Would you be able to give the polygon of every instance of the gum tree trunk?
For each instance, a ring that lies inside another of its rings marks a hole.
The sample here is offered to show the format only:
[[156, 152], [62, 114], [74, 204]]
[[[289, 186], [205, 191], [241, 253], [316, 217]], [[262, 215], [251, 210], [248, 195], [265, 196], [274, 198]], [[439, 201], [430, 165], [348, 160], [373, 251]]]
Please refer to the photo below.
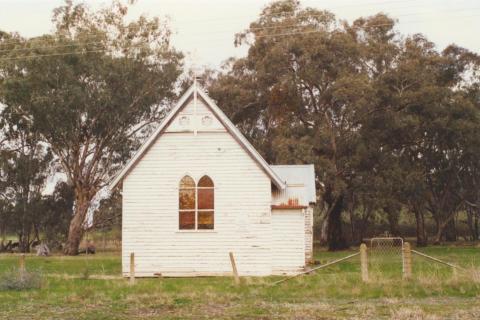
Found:
[[452, 218], [447, 224], [444, 231], [445, 239], [448, 242], [455, 242], [457, 239], [457, 234], [456, 229], [455, 218]]
[[399, 236], [399, 233], [400, 234], [398, 225], [399, 221], [400, 211], [397, 207], [393, 206], [386, 206], [382, 209], [387, 215], [388, 222], [389, 228], [390, 233], [394, 236]]
[[[446, 236], [447, 227], [448, 227], [452, 228], [451, 224], [453, 220], [455, 217], [455, 212], [453, 212], [449, 214], [449, 215], [444, 221], [440, 222], [437, 228], [437, 230], [435, 238], [435, 244], [440, 244], [442, 240], [443, 237]], [[450, 238], [447, 239], [447, 241], [451, 241], [451, 237], [453, 236], [449, 235]], [[454, 221], [453, 223], [453, 229], [454, 227]]]
[[76, 200], [75, 205], [74, 216], [70, 223], [67, 243], [65, 249], [65, 254], [70, 255], [78, 255], [79, 246], [83, 236], [84, 232], [84, 225], [85, 219], [87, 214], [91, 199], [87, 196], [87, 192], [77, 192]]
[[422, 211], [418, 209], [414, 209], [414, 214], [415, 212], [416, 226], [417, 246], [421, 247], [423, 246], [427, 246], [428, 239], [427, 238], [425, 227], [424, 219], [424, 215]]
[[340, 195], [329, 204], [329, 213], [327, 219], [328, 219], [327, 233], [328, 251], [334, 251], [349, 248], [343, 235], [341, 214], [343, 210], [343, 195]]
[[319, 241], [322, 246], [326, 245], [328, 242], [328, 231], [327, 233], [328, 227], [328, 213], [329, 212], [325, 213], [320, 226], [320, 232], [318, 236]]

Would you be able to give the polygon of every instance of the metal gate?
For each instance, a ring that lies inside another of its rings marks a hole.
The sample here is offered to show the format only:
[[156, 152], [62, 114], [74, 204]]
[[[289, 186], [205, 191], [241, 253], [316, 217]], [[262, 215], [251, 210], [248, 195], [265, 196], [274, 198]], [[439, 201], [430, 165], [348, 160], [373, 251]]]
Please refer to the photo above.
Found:
[[398, 237], [379, 237], [370, 239], [370, 247], [368, 251], [369, 261], [369, 268], [371, 273], [386, 276], [390, 276], [394, 277], [398, 276], [402, 276], [405, 270], [404, 259], [404, 242], [402, 238]]

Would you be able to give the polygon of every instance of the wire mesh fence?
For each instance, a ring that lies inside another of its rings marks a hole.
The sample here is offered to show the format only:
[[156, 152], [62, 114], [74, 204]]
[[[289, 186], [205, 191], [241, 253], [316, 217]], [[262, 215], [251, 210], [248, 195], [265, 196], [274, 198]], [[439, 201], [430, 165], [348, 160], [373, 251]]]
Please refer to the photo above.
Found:
[[402, 277], [404, 270], [404, 266], [403, 251], [404, 243], [402, 238], [390, 237], [382, 237], [380, 238], [374, 238], [370, 239], [369, 244], [368, 256], [370, 273], [375, 276], [387, 276], [396, 277], [394, 276]]

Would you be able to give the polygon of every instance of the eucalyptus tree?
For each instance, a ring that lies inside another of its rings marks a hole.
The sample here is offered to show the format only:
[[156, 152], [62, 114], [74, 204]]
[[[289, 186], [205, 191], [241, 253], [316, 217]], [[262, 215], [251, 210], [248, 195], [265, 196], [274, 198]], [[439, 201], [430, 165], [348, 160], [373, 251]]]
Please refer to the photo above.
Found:
[[[463, 201], [465, 205], [465, 209], [467, 216], [467, 225], [470, 232], [472, 241], [476, 241], [480, 240], [480, 144], [476, 141], [480, 135], [477, 131], [476, 135], [472, 136], [465, 153], [465, 157], [464, 168], [458, 176], [459, 184], [458, 195]], [[473, 90], [469, 90], [469, 96], [474, 98], [476, 102], [477, 115], [480, 123], [480, 92], [477, 84]]]
[[417, 224], [417, 245], [426, 245], [427, 237], [425, 226], [426, 215], [430, 213], [437, 226], [435, 242], [439, 242], [446, 232], [448, 226], [452, 226], [454, 217], [464, 204], [460, 192], [462, 180], [466, 178], [464, 173], [468, 166], [468, 160], [479, 156], [470, 152], [473, 139], [479, 135], [479, 114], [471, 100], [466, 97], [466, 88], [470, 85], [465, 79], [467, 74], [475, 77], [474, 67], [478, 62], [476, 55], [462, 48], [451, 46], [440, 52], [435, 48], [434, 44], [421, 35], [413, 35], [398, 43], [398, 50], [394, 57], [394, 67], [374, 82], [380, 93], [382, 112], [376, 113], [369, 117], [362, 136], [368, 136], [390, 160], [391, 168], [396, 168], [398, 188], [397, 197], [415, 216]]
[[475, 172], [476, 156], [471, 146], [478, 137], [478, 95], [474, 94], [477, 60], [476, 55], [462, 48], [451, 46], [441, 53], [421, 34], [403, 37], [395, 29], [395, 20], [383, 14], [358, 19], [350, 24], [336, 20], [331, 12], [301, 7], [298, 1], [287, 0], [271, 3], [248, 28], [236, 36], [236, 43], [249, 45], [248, 56], [238, 59], [230, 59], [209, 86], [210, 93], [268, 161], [276, 163], [315, 163], [318, 189], [325, 213], [323, 230], [330, 250], [346, 247], [342, 229], [346, 209], [358, 215], [356, 225], [364, 231], [374, 213], [385, 214], [391, 229], [395, 234], [400, 212], [404, 208], [415, 216], [418, 245], [427, 244], [425, 221], [430, 215], [437, 223], [437, 240], [458, 211], [466, 202], [465, 197], [473, 182], [466, 173]]
[[244, 32], [237, 35], [237, 43], [246, 43], [250, 46], [247, 58], [232, 61], [230, 66], [209, 88], [210, 93], [229, 111], [233, 118], [254, 142], [269, 160], [280, 163], [300, 163], [311, 162], [315, 164], [317, 175], [317, 185], [321, 192], [321, 200], [326, 204], [325, 225], [327, 242], [331, 251], [347, 247], [342, 230], [342, 213], [346, 206], [346, 198], [355, 171], [350, 160], [355, 157], [363, 115], [368, 115], [375, 102], [375, 91], [366, 61], [370, 59], [367, 55], [366, 44], [381, 33], [390, 42], [393, 22], [383, 15], [357, 21], [354, 27], [337, 21], [332, 13], [309, 8], [303, 10], [297, 1], [279, 1], [265, 8], [258, 19]]
[[20, 252], [29, 252], [32, 243], [40, 238], [41, 208], [42, 194], [52, 167], [52, 155], [50, 149], [40, 140], [39, 136], [33, 129], [28, 119], [21, 115], [7, 112], [0, 112], [2, 140], [0, 152], [0, 191], [3, 231], [8, 231], [17, 235]]
[[75, 5], [69, 0], [65, 5], [55, 9], [53, 17], [55, 28], [53, 33], [31, 39], [25, 39], [16, 34], [3, 34], [0, 44], [4, 49], [0, 54], [0, 70], [2, 99], [6, 113], [17, 113], [26, 115], [35, 130], [51, 149], [74, 191], [74, 209], [69, 228], [66, 254], [76, 255], [84, 230], [84, 222], [92, 200], [112, 175], [138, 145], [139, 139], [149, 126], [159, 121], [164, 114], [165, 108], [174, 96], [175, 83], [181, 72], [182, 55], [170, 46], [170, 29], [157, 18], [148, 19], [142, 16], [135, 21], [127, 22], [126, 17], [128, 8], [115, 1], [111, 7], [94, 12], [84, 4]]
[[[459, 178], [468, 166], [467, 160], [473, 155], [469, 152], [473, 139], [480, 134], [479, 128], [480, 122], [479, 114], [471, 100], [465, 97], [465, 84], [463, 80], [471, 62], [475, 62], [475, 55], [466, 50], [453, 46], [448, 47], [442, 52], [438, 52], [432, 43], [422, 37], [416, 36], [408, 40], [401, 56], [397, 73], [397, 80], [411, 84], [399, 99], [403, 110], [396, 115], [403, 118], [408, 125], [398, 132], [410, 140], [408, 147], [402, 149], [405, 163], [410, 171], [410, 177], [415, 172], [413, 194], [409, 197], [415, 199], [415, 211], [429, 211], [436, 224], [437, 229], [434, 241], [438, 243], [444, 237], [448, 240], [455, 240], [455, 228], [453, 224], [455, 216], [464, 203], [459, 192], [462, 182]], [[478, 158], [478, 154], [472, 156]]]
[[46, 242], [50, 249], [61, 249], [63, 245], [68, 237], [69, 226], [71, 218], [73, 214], [74, 194], [72, 186], [66, 182], [60, 181], [56, 183], [52, 194], [44, 195], [40, 203], [40, 209], [42, 213], [39, 219], [40, 223], [39, 229], [42, 234], [41, 240]]

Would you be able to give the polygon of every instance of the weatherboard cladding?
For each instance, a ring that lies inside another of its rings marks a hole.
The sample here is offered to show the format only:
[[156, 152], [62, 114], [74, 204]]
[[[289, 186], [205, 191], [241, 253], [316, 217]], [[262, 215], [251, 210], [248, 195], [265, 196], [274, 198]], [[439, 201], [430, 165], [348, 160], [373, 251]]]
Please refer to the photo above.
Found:
[[[313, 258], [313, 205], [316, 201], [315, 178], [314, 167], [311, 163], [307, 165], [272, 165], [270, 166], [275, 172], [286, 184], [286, 188], [282, 190], [272, 190], [272, 214], [279, 213], [284, 211], [289, 212], [293, 209], [297, 209], [297, 212], [302, 212], [304, 217], [304, 227], [302, 231], [302, 235], [304, 239], [304, 257], [305, 263], [310, 263]], [[293, 229], [290, 233], [292, 235]]]
[[[165, 276], [219, 275], [232, 273], [228, 252], [234, 252], [240, 275], [268, 275], [272, 273], [271, 254], [271, 243], [270, 206], [271, 184], [270, 179], [228, 133], [199, 132], [196, 136], [191, 133], [165, 133], [154, 144], [150, 150], [125, 179], [123, 186], [123, 273], [128, 276], [129, 266], [128, 255], [135, 251], [136, 271], [137, 276], [153, 276], [156, 272]], [[197, 182], [205, 173], [211, 177], [215, 185], [215, 230], [196, 231], [184, 231], [178, 229], [178, 183], [185, 174], [189, 175]], [[191, 155], [197, 155], [193, 161]]]
[[167, 116], [155, 131], [143, 144], [134, 156], [116, 176], [112, 180], [109, 186], [110, 190], [114, 189], [125, 177], [133, 168], [148, 150], [155, 141], [164, 131], [175, 117], [176, 119], [179, 111], [193, 98], [205, 102], [204, 106], [212, 112], [213, 116], [221, 122], [225, 128], [232, 136], [259, 165], [271, 179], [272, 183], [279, 189], [283, 189], [286, 187], [280, 178], [275, 174], [268, 164], [228, 118], [215, 103], [215, 102], [208, 97], [203, 90], [195, 83], [186, 91], [177, 104]]
[[295, 273], [301, 271], [305, 264], [306, 258], [304, 251], [305, 245], [304, 227], [305, 223], [305, 216], [303, 210], [288, 209], [286, 210], [272, 210], [272, 257], [273, 273], [278, 274], [287, 273], [285, 274]]
[[[305, 229], [309, 223], [308, 210], [299, 208], [272, 210], [272, 182], [284, 188], [291, 178], [279, 178], [271, 167], [265, 168], [263, 159], [256, 157], [240, 139], [246, 139], [226, 126], [231, 122], [220, 121], [222, 116], [215, 112], [208, 104], [207, 98], [191, 99], [192, 93], [190, 89], [190, 98], [183, 98], [182, 107], [175, 111], [175, 117], [169, 116], [161, 131], [148, 141], [134, 161], [112, 184], [116, 185], [123, 180], [122, 265], [123, 274], [127, 276], [130, 268], [129, 254], [135, 252], [136, 276], [153, 276], [157, 273], [166, 276], [231, 275], [231, 268], [228, 252], [234, 253], [240, 275], [253, 275], [258, 276], [285, 273], [296, 273], [304, 266], [308, 244]], [[215, 230], [186, 231], [178, 229], [178, 183], [185, 174], [197, 181], [204, 175], [209, 175], [215, 183]], [[191, 121], [178, 125], [181, 116], [188, 116]], [[204, 116], [212, 116], [217, 118], [203, 125]]]

